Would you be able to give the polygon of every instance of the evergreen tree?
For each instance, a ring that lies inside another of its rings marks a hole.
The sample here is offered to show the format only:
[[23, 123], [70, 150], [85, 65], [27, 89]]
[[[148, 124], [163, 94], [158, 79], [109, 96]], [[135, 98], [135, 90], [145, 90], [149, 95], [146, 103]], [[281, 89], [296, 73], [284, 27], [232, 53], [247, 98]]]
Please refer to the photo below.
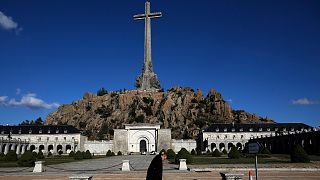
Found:
[[228, 153], [228, 157], [232, 159], [239, 159], [241, 155], [240, 153], [235, 146], [232, 146], [230, 152]]
[[190, 153], [184, 148], [182, 148], [178, 153], [176, 157], [176, 163], [179, 163], [179, 159], [186, 159], [188, 165], [189, 164], [193, 162], [193, 159]]
[[33, 155], [31, 151], [25, 151], [25, 152], [18, 161], [18, 164], [21, 166], [25, 166], [29, 167], [34, 166], [34, 161], [35, 163], [36, 159]]
[[218, 149], [215, 149], [215, 150], [212, 154], [213, 157], [220, 157], [221, 155], [221, 154]]
[[112, 156], [112, 154], [111, 150], [108, 150], [106, 154], [107, 158], [109, 156]]
[[11, 150], [6, 154], [4, 159], [6, 160], [4, 161], [17, 161], [18, 160], [16, 152], [12, 150]]
[[172, 149], [168, 149], [167, 152], [167, 158], [170, 160], [174, 160], [176, 155], [176, 154]]
[[86, 159], [92, 159], [92, 155], [88, 149], [84, 154], [83, 158]]
[[299, 145], [294, 145], [294, 146], [290, 154], [291, 162], [294, 163], [305, 163], [310, 162], [310, 160], [307, 153], [305, 151], [301, 146], [301, 145], [297, 144]]

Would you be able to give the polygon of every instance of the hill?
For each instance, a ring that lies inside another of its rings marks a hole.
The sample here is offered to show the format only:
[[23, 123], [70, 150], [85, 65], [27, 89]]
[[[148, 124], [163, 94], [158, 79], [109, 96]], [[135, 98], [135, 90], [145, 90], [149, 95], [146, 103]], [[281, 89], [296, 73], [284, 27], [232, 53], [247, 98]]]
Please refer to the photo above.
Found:
[[130, 91], [120, 91], [100, 94], [98, 95], [86, 92], [81, 100], [75, 101], [71, 104], [66, 104], [59, 107], [57, 111], [49, 114], [46, 119], [46, 124], [67, 124], [72, 125], [82, 130], [91, 139], [113, 139], [113, 129], [123, 128], [123, 124], [138, 123], [161, 123], [162, 128], [170, 128], [172, 131], [172, 138], [178, 139], [185, 138], [195, 138], [200, 130], [213, 123], [274, 123], [269, 119], [260, 117], [254, 114], [249, 113], [242, 110], [232, 110], [228, 103], [223, 98], [220, 93], [212, 88], [205, 97], [201, 90], [194, 91], [191, 87], [173, 87], [166, 92], [160, 91], [140, 91], [136, 90]]

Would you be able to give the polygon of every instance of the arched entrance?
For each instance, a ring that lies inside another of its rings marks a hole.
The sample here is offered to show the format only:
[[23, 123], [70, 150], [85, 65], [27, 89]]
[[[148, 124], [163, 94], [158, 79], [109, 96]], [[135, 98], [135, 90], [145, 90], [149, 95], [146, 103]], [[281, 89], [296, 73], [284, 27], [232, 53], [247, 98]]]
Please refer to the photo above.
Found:
[[54, 153], [53, 152], [53, 145], [49, 145], [48, 148], [48, 152]]
[[30, 147], [30, 151], [33, 152], [34, 149], [35, 151], [35, 145], [31, 145]]
[[43, 152], [41, 151], [44, 150], [44, 145], [40, 145], [39, 148], [39, 152]]
[[147, 152], [147, 144], [146, 140], [142, 139], [141, 141], [140, 139], [140, 152]]

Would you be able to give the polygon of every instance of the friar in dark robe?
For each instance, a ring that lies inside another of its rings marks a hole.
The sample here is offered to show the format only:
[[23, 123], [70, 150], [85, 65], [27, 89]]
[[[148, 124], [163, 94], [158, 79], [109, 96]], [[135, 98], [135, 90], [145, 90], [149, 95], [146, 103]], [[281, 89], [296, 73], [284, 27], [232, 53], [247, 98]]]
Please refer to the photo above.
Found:
[[148, 169], [147, 174], [146, 180], [162, 180], [163, 166], [163, 160], [167, 159], [167, 155], [163, 152], [160, 154], [156, 155], [152, 161], [151, 162]]

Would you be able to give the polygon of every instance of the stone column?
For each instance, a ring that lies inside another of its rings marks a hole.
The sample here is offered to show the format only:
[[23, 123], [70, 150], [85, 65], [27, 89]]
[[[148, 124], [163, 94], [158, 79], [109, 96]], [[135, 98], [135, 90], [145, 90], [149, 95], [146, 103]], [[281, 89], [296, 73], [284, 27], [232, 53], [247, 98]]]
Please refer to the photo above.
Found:
[[5, 156], [9, 151], [9, 148], [10, 144], [5, 144], [5, 148], [4, 152]]
[[19, 144], [17, 145], [16, 154], [19, 155], [20, 153], [21, 144]]
[[66, 144], [63, 144], [62, 146], [62, 150], [63, 154], [66, 154]]
[[24, 154], [25, 153], [26, 145], [22, 145], [21, 155], [22, 154]]
[[11, 149], [9, 149], [14, 151], [16, 146], [16, 145], [17, 144], [12, 144]]
[[53, 154], [57, 154], [57, 144], [55, 142], [53, 145]]
[[47, 153], [48, 153], [48, 144], [46, 142], [44, 145], [44, 152]]

